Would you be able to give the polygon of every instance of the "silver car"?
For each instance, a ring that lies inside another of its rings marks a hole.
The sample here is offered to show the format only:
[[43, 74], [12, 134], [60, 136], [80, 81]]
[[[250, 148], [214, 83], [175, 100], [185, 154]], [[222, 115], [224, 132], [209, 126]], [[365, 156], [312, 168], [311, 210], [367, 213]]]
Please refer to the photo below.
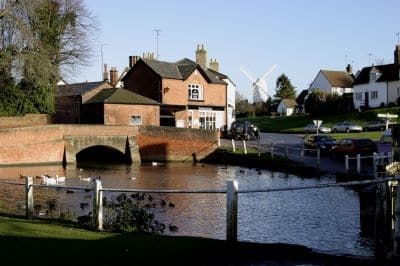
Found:
[[339, 122], [333, 126], [332, 131], [336, 133], [337, 132], [360, 132], [362, 131], [362, 127], [351, 122]]
[[[317, 133], [317, 128], [315, 124], [311, 123], [307, 125], [304, 129], [305, 133]], [[321, 125], [319, 128], [319, 133], [329, 133], [331, 132], [331, 128], [327, 127]]]

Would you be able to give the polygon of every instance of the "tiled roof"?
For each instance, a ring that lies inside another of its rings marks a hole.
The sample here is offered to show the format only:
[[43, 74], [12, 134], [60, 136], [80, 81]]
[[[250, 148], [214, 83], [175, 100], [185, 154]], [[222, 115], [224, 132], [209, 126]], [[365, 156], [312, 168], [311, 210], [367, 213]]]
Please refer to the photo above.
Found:
[[285, 103], [286, 107], [289, 108], [293, 108], [297, 106], [297, 104], [295, 100], [293, 99], [284, 99], [280, 100], [284, 103]]
[[106, 83], [108, 82], [100, 81], [102, 82], [91, 82], [79, 83], [63, 85], [59, 85], [56, 90], [56, 97], [82, 95], [102, 85], [107, 85], [110, 87], [112, 86]]
[[345, 71], [337, 71], [325, 70], [321, 70], [321, 72], [327, 79], [333, 87], [348, 88], [352, 88], [353, 80], [354, 82], [352, 75]]
[[164, 78], [168, 78], [175, 79], [184, 80], [192, 73], [197, 69], [204, 75], [208, 82], [212, 83], [227, 84], [221, 79], [228, 76], [221, 73], [213, 71], [209, 69], [205, 69], [201, 68], [198, 64], [187, 58], [185, 58], [173, 63], [169, 62], [154, 60], [144, 59], [140, 59], [137, 65], [141, 61], [145, 63], [149, 67], [161, 77]]
[[399, 80], [400, 70], [400, 65], [394, 64], [389, 64], [385, 65], [380, 65], [368, 67], [363, 68], [357, 76], [354, 82], [355, 85], [360, 84], [364, 84], [369, 83], [370, 73], [372, 68], [378, 72], [379, 73], [381, 73], [381, 75], [376, 81], [376, 82], [380, 82], [393, 81]]
[[121, 88], [110, 88], [102, 90], [85, 103], [87, 104], [100, 103], [123, 104], [127, 104], [148, 105], [159, 105], [159, 103], [155, 101], [143, 96]]

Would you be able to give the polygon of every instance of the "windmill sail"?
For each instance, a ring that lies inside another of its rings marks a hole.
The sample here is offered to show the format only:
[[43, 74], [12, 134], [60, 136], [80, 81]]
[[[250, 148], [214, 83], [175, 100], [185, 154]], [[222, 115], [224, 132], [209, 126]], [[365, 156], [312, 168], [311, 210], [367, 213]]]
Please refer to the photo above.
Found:
[[254, 79], [253, 75], [250, 74], [250, 73], [245, 67], [241, 66], [240, 69], [245, 76], [252, 82], [253, 97], [253, 101], [254, 103], [261, 102], [266, 102], [270, 96], [268, 92], [267, 84], [265, 80], [272, 72], [276, 67], [276, 65], [275, 65], [269, 69], [261, 78]]

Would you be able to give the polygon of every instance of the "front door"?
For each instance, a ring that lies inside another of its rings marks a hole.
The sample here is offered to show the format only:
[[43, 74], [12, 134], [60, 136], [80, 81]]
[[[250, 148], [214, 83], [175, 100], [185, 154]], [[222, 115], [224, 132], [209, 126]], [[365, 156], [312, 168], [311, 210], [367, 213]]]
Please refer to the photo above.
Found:
[[364, 95], [365, 97], [365, 104], [364, 105], [367, 109], [369, 106], [369, 92], [368, 91], [364, 93], [366, 94]]

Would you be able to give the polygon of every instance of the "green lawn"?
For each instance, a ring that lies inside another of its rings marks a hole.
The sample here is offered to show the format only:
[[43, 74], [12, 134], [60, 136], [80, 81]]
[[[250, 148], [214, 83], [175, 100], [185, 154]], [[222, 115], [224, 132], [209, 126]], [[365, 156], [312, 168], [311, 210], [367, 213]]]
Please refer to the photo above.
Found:
[[[375, 109], [363, 112], [356, 112], [320, 117], [300, 116], [278, 117], [265, 117], [243, 118], [237, 120], [248, 120], [255, 124], [263, 132], [297, 133], [303, 133], [305, 126], [315, 120], [322, 120], [324, 125], [331, 128], [336, 123], [342, 121], [350, 121], [362, 126], [373, 120], [377, 120], [377, 113], [385, 113], [398, 114], [400, 117], [400, 107], [396, 107], [392, 108], [387, 108]], [[367, 132], [363, 133], [337, 134], [332, 134], [338, 139], [349, 136], [352, 137], [368, 137], [376, 140], [380, 138], [382, 132]], [[399, 120], [395, 120], [394, 122], [399, 122]]]
[[294, 264], [300, 262], [308, 264], [341, 264], [345, 263], [349, 265], [366, 261], [344, 257], [339, 257], [316, 253], [306, 247], [282, 244], [262, 244], [241, 242], [231, 243], [225, 241], [201, 238], [187, 237], [176, 237], [134, 233], [127, 234], [96, 232], [70, 227], [47, 223], [42, 221], [29, 221], [21, 219], [0, 217], [0, 253], [1, 265], [246, 265], [251, 264], [258, 265], [282, 263], [287, 264]]

